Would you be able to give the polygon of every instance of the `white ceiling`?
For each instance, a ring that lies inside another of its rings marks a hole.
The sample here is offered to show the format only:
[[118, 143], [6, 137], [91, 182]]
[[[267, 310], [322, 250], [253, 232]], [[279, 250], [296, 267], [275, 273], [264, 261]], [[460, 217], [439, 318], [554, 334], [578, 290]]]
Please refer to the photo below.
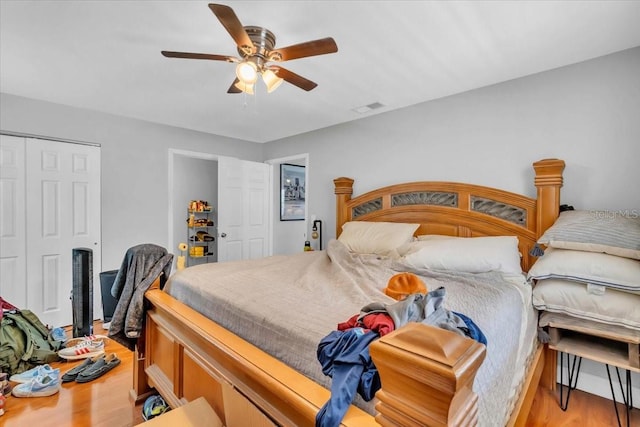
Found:
[[[286, 83], [269, 95], [262, 86], [255, 97], [226, 93], [234, 78], [234, 65], [226, 62], [163, 58], [161, 49], [237, 56], [235, 43], [203, 1], [26, 1], [0, 0], [0, 88], [2, 92], [256, 142], [271, 141], [586, 60], [640, 45], [640, 1], [227, 1], [243, 24], [266, 27], [276, 34], [276, 48], [331, 36], [340, 48], [337, 53], [283, 62], [282, 66], [319, 84], [309, 93]], [[354, 108], [378, 102], [385, 106], [365, 114], [355, 113]]]

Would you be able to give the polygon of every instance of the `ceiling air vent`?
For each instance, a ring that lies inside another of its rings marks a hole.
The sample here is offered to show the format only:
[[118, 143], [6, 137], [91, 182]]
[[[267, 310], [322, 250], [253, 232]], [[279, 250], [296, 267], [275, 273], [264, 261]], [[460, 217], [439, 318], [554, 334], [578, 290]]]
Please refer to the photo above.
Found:
[[384, 107], [384, 105], [378, 102], [376, 102], [363, 106], [354, 108], [353, 111], [354, 111], [358, 113], [363, 114], [378, 108]]

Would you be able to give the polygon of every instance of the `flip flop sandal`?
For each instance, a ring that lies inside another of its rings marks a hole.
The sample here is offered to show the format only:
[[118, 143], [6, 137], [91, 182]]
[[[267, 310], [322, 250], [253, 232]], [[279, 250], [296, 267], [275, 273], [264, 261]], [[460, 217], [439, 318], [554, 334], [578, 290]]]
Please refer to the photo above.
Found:
[[104, 358], [104, 354], [101, 354], [93, 358], [89, 358], [85, 359], [82, 363], [64, 373], [61, 378], [63, 383], [68, 382], [75, 381], [78, 375], [83, 371], [97, 362], [100, 358]]
[[105, 357], [99, 358], [95, 363], [84, 370], [78, 374], [75, 381], [78, 383], [84, 383], [92, 381], [98, 378], [106, 373], [120, 364], [120, 360], [115, 353], [111, 353], [111, 354]]

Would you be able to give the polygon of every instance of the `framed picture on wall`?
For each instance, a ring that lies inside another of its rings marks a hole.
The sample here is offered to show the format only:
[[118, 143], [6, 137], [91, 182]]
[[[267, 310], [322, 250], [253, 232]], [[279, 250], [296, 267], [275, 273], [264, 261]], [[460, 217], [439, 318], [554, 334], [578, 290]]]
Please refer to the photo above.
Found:
[[305, 166], [289, 164], [280, 164], [280, 221], [305, 220]]

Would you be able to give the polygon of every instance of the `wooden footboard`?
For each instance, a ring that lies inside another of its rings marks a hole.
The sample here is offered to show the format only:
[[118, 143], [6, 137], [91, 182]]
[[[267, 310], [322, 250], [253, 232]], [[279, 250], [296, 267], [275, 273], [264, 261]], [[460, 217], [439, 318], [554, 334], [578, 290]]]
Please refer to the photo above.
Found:
[[472, 390], [473, 382], [478, 369], [485, 357], [485, 347], [474, 340], [462, 338], [458, 335], [446, 330], [417, 323], [410, 323], [370, 345], [370, 353], [380, 374], [383, 387], [376, 395], [380, 402], [375, 406], [378, 413], [375, 420], [384, 426], [408, 426], [412, 425], [433, 426], [472, 426], [478, 424], [477, 396]]
[[[156, 388], [172, 407], [177, 407], [203, 395], [226, 426], [263, 426], [284, 425], [297, 426], [314, 425], [316, 412], [330, 397], [329, 391], [186, 306], [160, 290], [150, 290], [145, 295], [150, 307], [147, 312], [144, 363], [145, 369], [134, 378], [134, 389], [141, 393], [150, 386]], [[345, 418], [345, 426], [365, 426], [376, 424], [372, 416], [352, 406]]]
[[[133, 397], [143, 397], [154, 387], [172, 407], [178, 407], [201, 396], [205, 398], [226, 426], [246, 426], [249, 419], [252, 426], [313, 426], [317, 412], [330, 397], [329, 391], [201, 315], [157, 288], [147, 292], [146, 298], [150, 306], [147, 312], [144, 349], [140, 348], [137, 355], [143, 369], [134, 369]], [[421, 324], [409, 324], [371, 344], [371, 353], [381, 376], [383, 387], [378, 393], [377, 416], [372, 416], [352, 405], [343, 421], [343, 425], [349, 427], [373, 425], [396, 426], [461, 426], [477, 424], [477, 397], [471, 390], [475, 375], [484, 358], [485, 348], [476, 342], [444, 330]], [[525, 421], [531, 401], [518, 405]], [[535, 393], [538, 379], [532, 379], [528, 388]]]

